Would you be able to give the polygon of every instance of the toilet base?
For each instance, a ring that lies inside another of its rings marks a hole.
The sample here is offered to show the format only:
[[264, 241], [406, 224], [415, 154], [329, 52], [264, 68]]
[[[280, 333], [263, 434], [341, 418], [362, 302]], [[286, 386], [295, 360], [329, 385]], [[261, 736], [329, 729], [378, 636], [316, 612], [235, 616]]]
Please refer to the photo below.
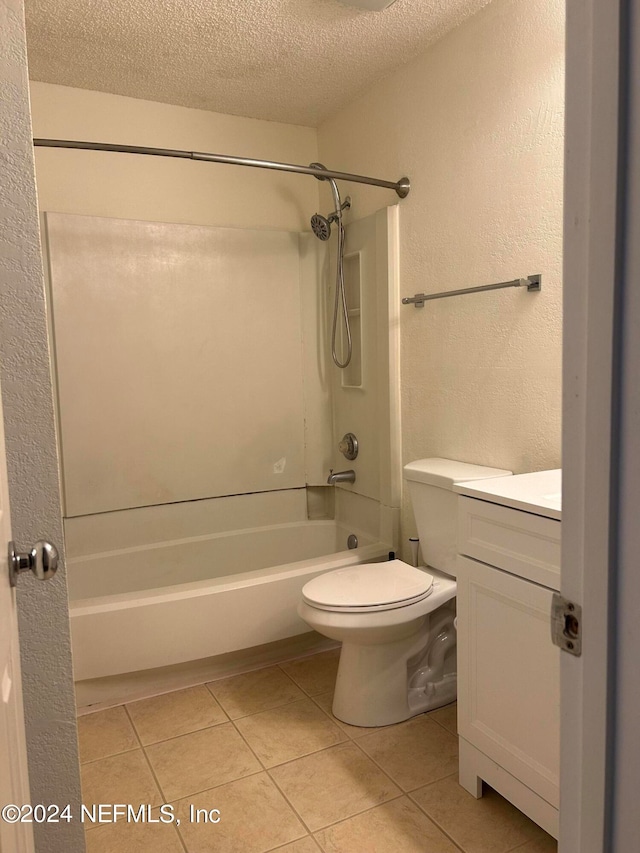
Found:
[[362, 645], [351, 642], [343, 642], [332, 708], [334, 716], [345, 723], [361, 727], [380, 727], [400, 722], [455, 701], [457, 690], [457, 674], [455, 670], [455, 649], [456, 639], [452, 610], [438, 614], [438, 619], [426, 638], [424, 626], [412, 636], [384, 645]]

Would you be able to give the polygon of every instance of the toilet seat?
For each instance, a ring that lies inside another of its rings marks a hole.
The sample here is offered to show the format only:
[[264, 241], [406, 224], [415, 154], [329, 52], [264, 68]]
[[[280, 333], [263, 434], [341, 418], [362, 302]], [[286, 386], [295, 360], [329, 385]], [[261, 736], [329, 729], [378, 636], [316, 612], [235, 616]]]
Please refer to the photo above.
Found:
[[433, 577], [422, 570], [412, 567], [400, 560], [393, 560], [387, 562], [368, 564], [360, 564], [321, 575], [308, 582], [302, 590], [302, 598], [309, 606], [322, 610], [347, 613], [368, 613], [401, 608], [423, 600], [431, 594], [433, 586]]

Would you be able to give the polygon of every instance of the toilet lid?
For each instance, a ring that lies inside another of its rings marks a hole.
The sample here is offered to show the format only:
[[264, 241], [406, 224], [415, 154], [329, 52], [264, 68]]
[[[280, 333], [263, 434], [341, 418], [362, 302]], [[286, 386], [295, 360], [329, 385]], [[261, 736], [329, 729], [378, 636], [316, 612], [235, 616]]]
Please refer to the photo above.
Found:
[[391, 609], [408, 605], [421, 600], [431, 593], [433, 577], [422, 570], [412, 567], [400, 560], [394, 560], [372, 564], [361, 564], [323, 574], [308, 582], [302, 590], [302, 599], [312, 606], [322, 609], [335, 610], [348, 610], [352, 612]]

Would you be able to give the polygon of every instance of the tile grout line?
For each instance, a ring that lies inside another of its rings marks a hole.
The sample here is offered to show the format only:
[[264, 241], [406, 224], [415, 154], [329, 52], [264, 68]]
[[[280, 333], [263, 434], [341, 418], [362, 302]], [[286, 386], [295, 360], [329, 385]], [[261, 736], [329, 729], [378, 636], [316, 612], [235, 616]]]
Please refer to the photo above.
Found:
[[[270, 708], [266, 708], [255, 711], [232, 718], [229, 713], [224, 707], [222, 702], [213, 692], [209, 684], [205, 685], [209, 690], [214, 699], [217, 701], [223, 711], [229, 718], [229, 720], [233, 722], [237, 720], [244, 719], [250, 716], [254, 716], [259, 713], [277, 709], [293, 703], [311, 698], [287, 673], [281, 670], [281, 674], [285, 675], [294, 687], [302, 693], [301, 697], [296, 697], [285, 701]], [[278, 668], [278, 664], [273, 667], [267, 668]]]
[[[516, 847], [512, 848], [505, 853], [517, 853], [517, 851], [522, 849], [535, 840], [536, 839], [529, 839], [524, 842]], [[558, 842], [557, 839], [553, 838], [549, 833], [545, 833], [551, 837], [557, 846]], [[536, 824], [540, 829], [541, 831], [546, 832], [543, 828]], [[532, 822], [535, 823], [535, 821]]]
[[353, 742], [362, 752], [369, 759], [401, 790], [403, 796], [407, 797], [447, 838], [459, 851], [466, 852], [454, 840], [413, 798], [411, 794], [420, 789], [429, 785], [434, 784], [456, 774], [448, 774], [438, 779], [433, 780], [408, 791], [405, 791], [398, 781], [395, 780], [391, 774], [382, 767], [373, 757], [369, 755], [359, 743], [354, 738]]
[[[235, 725], [233, 720], [228, 719], [222, 723], [200, 729], [181, 735], [175, 736], [164, 741], [160, 741], [146, 745], [152, 747], [160, 743], [165, 743], [171, 740], [186, 736], [210, 729], [217, 728], [221, 725], [230, 724], [260, 765], [259, 769], [236, 778], [174, 798], [174, 802], [178, 802], [218, 788], [259, 774], [267, 771], [266, 767]], [[149, 758], [146, 753], [146, 748], [141, 744], [142, 750], [151, 768], [151, 771], [158, 785], [163, 796], [165, 795], [154, 772]]]
[[284, 668], [283, 664], [290, 663], [290, 661], [286, 661], [281, 663], [276, 664], [277, 668], [299, 689], [303, 689], [295, 680]]
[[[362, 754], [372, 762], [386, 778], [390, 780], [394, 786], [398, 788], [401, 793], [396, 796], [384, 801], [385, 802], [390, 802], [399, 799], [403, 796], [407, 797], [425, 816], [429, 820], [440, 830], [442, 830], [423, 809], [420, 809], [419, 805], [410, 796], [410, 792], [404, 790], [402, 786], [374, 759], [370, 756], [358, 742], [358, 738], [338, 726], [332, 714], [324, 708], [320, 706], [316, 698], [330, 691], [325, 691], [311, 695], [298, 683], [294, 681], [293, 677], [289, 675], [286, 671], [282, 670], [299, 688], [304, 691], [307, 695], [314, 703], [325, 715], [331, 722], [339, 728], [341, 732], [347, 736], [348, 740], [342, 742], [342, 746], [345, 743], [350, 743], [358, 747]], [[326, 827], [322, 827], [323, 830], [327, 828], [357, 815], [365, 812], [377, 807], [378, 806], [374, 806], [361, 812], [357, 812], [356, 814], [327, 825]], [[436, 719], [431, 720], [439, 725], [438, 726], [451, 735], [451, 731], [437, 721]], [[461, 848], [452, 840], [448, 834], [443, 832], [443, 833], [454, 845], [457, 849], [461, 850]], [[313, 753], [309, 753], [308, 755], [317, 754], [333, 747], [325, 747], [324, 749], [318, 750]], [[298, 759], [292, 759], [291, 761], [280, 764], [271, 769], [291, 763]], [[411, 722], [414, 718], [412, 717], [405, 721], [402, 721], [399, 725]], [[425, 718], [429, 718], [431, 712], [427, 712], [422, 715], [416, 715], [419, 716], [424, 716]], [[415, 790], [425, 786], [420, 784]], [[367, 733], [365, 732], [359, 736], [364, 737]], [[441, 780], [433, 780], [434, 783]], [[278, 784], [274, 778], [274, 781], [276, 785]], [[307, 757], [305, 756], [300, 756], [300, 758]], [[341, 744], [337, 744], [332, 746], [337, 746]], [[450, 776], [455, 774], [446, 774]], [[373, 727], [377, 729], [381, 727]], [[299, 814], [300, 819], [302, 820], [302, 818]], [[453, 735], [452, 736], [457, 737], [457, 735]], [[282, 791], [284, 797], [286, 797]]]
[[300, 697], [296, 697], [292, 699], [289, 699], [271, 707], [267, 707], [248, 713], [233, 717], [229, 716], [228, 712], [226, 712], [231, 722], [235, 722], [241, 720], [263, 713], [276, 710], [298, 702], [304, 701], [310, 698], [305, 693]]
[[410, 795], [415, 793], [423, 788], [436, 784], [445, 780], [446, 779], [456, 775], [456, 771], [452, 773], [447, 773], [444, 775], [418, 785], [406, 791], [407, 795]]
[[[139, 743], [143, 755], [152, 776], [163, 799], [163, 804], [167, 804], [168, 800], [158, 778], [157, 777], [150, 760], [142, 743], [141, 739], [134, 722], [125, 704], [122, 706], [134, 732], [135, 736]], [[179, 842], [186, 853], [188, 853], [187, 848], [177, 825], [174, 820], [173, 827]]]
[[[136, 728], [133, 719], [126, 708], [126, 704], [117, 707], [123, 707], [130, 723], [139, 746], [113, 755], [121, 755], [141, 749], [151, 773], [165, 802], [169, 801], [154, 770], [149, 757], [146, 751], [147, 747], [151, 747], [194, 734], [219, 727], [226, 724], [231, 725], [260, 766], [259, 769], [234, 779], [174, 798], [174, 802], [178, 802], [218, 788], [223, 786], [264, 772], [268, 772], [268, 769], [239, 729], [235, 724], [234, 720], [230, 719], [222, 706], [221, 709], [227, 718], [221, 722], [177, 735], [158, 741], [144, 745]], [[302, 701], [308, 701], [308, 697], [303, 695], [302, 699], [296, 699], [291, 702], [286, 703], [287, 705]], [[93, 762], [86, 762], [87, 764], [94, 763], [104, 759], [94, 759]], [[247, 715], [239, 719], [245, 719], [249, 716], [255, 715]], [[111, 755], [103, 758], [111, 758]], [[266, 709], [268, 710], [278, 710], [277, 709]], [[263, 711], [255, 713], [265, 713]], [[182, 837], [180, 834], [180, 839], [182, 842]], [[277, 707], [286, 707], [284, 705]], [[217, 700], [216, 697], [211, 697]]]
[[459, 735], [457, 731], [454, 733], [446, 726], [434, 717], [430, 715], [441, 709], [435, 709], [435, 711], [426, 712], [425, 716], [440, 726], [446, 731], [454, 737], [458, 739]]
[[301, 690], [312, 700], [314, 695], [322, 695], [325, 691], [319, 691], [318, 693], [312, 694], [304, 687], [289, 673], [284, 668], [284, 664], [290, 663], [294, 663], [298, 660], [308, 660], [325, 653], [337, 651], [335, 649], [325, 650], [325, 651], [316, 653], [315, 655], [311, 655], [301, 658], [294, 659], [290, 661], [286, 661], [276, 664], [285, 675]]
[[281, 668], [281, 672], [304, 694], [305, 698], [313, 698], [311, 694], [309, 693], [307, 689], [297, 682], [295, 680], [291, 675]]
[[400, 795], [392, 797], [388, 799], [350, 815], [328, 824], [315, 830], [315, 834], [322, 832], [343, 823], [366, 814], [392, 802], [396, 802], [404, 796], [405, 798], [407, 794], [401, 793]]
[[[315, 830], [309, 828], [309, 833], [314, 836], [314, 840], [319, 844], [315, 838], [314, 833], [319, 832], [374, 809], [389, 802], [395, 801], [406, 795], [386, 773], [382, 771], [385, 776], [400, 790], [400, 793], [372, 806], [369, 806], [364, 809], [320, 827]], [[289, 800], [286, 794], [280, 787], [276, 779], [273, 779], [274, 782], [301, 821], [307, 827], [308, 825]], [[311, 754], [316, 755], [321, 752], [351, 744], [351, 741], [346, 741], [323, 749]], [[275, 770], [281, 767], [294, 762], [299, 759], [294, 759], [266, 770], [271, 777], [270, 770]], [[305, 758], [309, 756], [301, 756], [301, 758]]]
[[[344, 732], [350, 740], [355, 741], [361, 738], [365, 737], [369, 734], [375, 734], [384, 729], [403, 725], [405, 721], [387, 726], [362, 727], [354, 726], [356, 728], [364, 728], [365, 731], [355, 734], [344, 730], [341, 724], [349, 726], [352, 725], [339, 720], [333, 715], [332, 711], [324, 708], [316, 701], [316, 697], [311, 697], [315, 703], [328, 717], [328, 718]], [[325, 694], [317, 694], [318, 697]]]
[[370, 760], [405, 796], [408, 792], [404, 791], [403, 787], [396, 781], [390, 773], [386, 770], [371, 756], [364, 749], [357, 741], [358, 740], [354, 739], [353, 740], [354, 745], [358, 747], [364, 756]]
[[[297, 698], [295, 699], [274, 707], [265, 709], [233, 719], [231, 722], [235, 723], [264, 714], [275, 712], [292, 705], [311, 701], [314, 706], [326, 714], [326, 713], [318, 704], [314, 702], [312, 697], [306, 695], [301, 698]], [[332, 720], [331, 720], [336, 727], [341, 728]], [[345, 736], [348, 733], [344, 732]]]
[[291, 764], [295, 762], [312, 756], [328, 750], [349, 745], [351, 742], [348, 738], [335, 744], [331, 744], [308, 753], [292, 758], [269, 767], [264, 767], [268, 772]]
[[[189, 798], [190, 797], [195, 797], [203, 793], [215, 790], [225, 785], [231, 784], [260, 774], [267, 771], [263, 763], [234, 724], [233, 720], [227, 720], [239, 736], [252, 755], [257, 761], [260, 766], [257, 770], [251, 772], [233, 779], [205, 788], [175, 798], [174, 802], [178, 802]], [[206, 727], [209, 728], [215, 728], [219, 726]], [[201, 729], [196, 731], [198, 732], [206, 729]], [[151, 744], [148, 746], [155, 746], [155, 744]], [[159, 743], [164, 743], [167, 741], [162, 741]], [[193, 731], [191, 734], [197, 733]]]
[[198, 728], [188, 732], [186, 732], [156, 741], [150, 743], [142, 746], [143, 749], [166, 743], [204, 731], [214, 729], [233, 721], [227, 719], [220, 722]]
[[[427, 818], [438, 830], [442, 832], [445, 836], [454, 846], [458, 850], [462, 853], [467, 852], [456, 842], [437, 824], [435, 820], [431, 817], [412, 799], [408, 793], [403, 792], [399, 795], [391, 798], [375, 805], [326, 825], [312, 832], [312, 834], [317, 843], [320, 844], [315, 838], [315, 834], [319, 833], [343, 823], [347, 822], [355, 817], [359, 817], [392, 802], [396, 802], [401, 799], [405, 798], [419, 809], [423, 816]], [[504, 851], [504, 853], [515, 853], [520, 848], [515, 848], [509, 851]]]
[[96, 758], [85, 761], [80, 761], [80, 766], [83, 767], [91, 765], [104, 760], [119, 756], [125, 755], [130, 752], [136, 751], [139, 747], [138, 745], [133, 747]]
[[[315, 697], [310, 697], [315, 704], [328, 718], [335, 725], [352, 741], [356, 738], [348, 732], [344, 730], [332, 713], [321, 706], [318, 702]], [[317, 694], [320, 696], [325, 694]]]
[[[390, 772], [384, 769], [381, 764], [368, 753], [360, 742], [368, 735], [364, 735], [357, 738], [353, 738], [353, 743], [357, 745], [366, 756], [384, 773], [407, 795], [429, 785], [430, 785], [456, 774], [454, 773], [448, 773], [436, 779], [431, 780], [405, 791], [402, 785], [392, 776]], [[393, 726], [399, 728], [412, 722], [422, 716], [428, 720], [428, 711], [427, 713], [410, 718], [397, 724], [393, 724]], [[380, 731], [376, 731], [371, 733], [374, 735], [380, 733]], [[458, 755], [455, 759], [459, 762]]]
[[[260, 769], [234, 779], [175, 798], [172, 803], [176, 803], [209, 791], [213, 791], [220, 787], [258, 775], [266, 771], [266, 769], [263, 764], [242, 735], [235, 726], [232, 720], [228, 719], [226, 722], [230, 724], [236, 732], [260, 765]], [[143, 753], [161, 793], [167, 803], [168, 800], [153, 769], [152, 765], [145, 748], [140, 740], [132, 720], [125, 706], [125, 710], [130, 719], [141, 746]], [[174, 826], [180, 841], [186, 853], [189, 853], [185, 840], [178, 826]], [[223, 723], [197, 730], [186, 734], [191, 734], [208, 729], [212, 729], [225, 724]], [[179, 735], [167, 740], [173, 740], [186, 735]], [[168, 741], [160, 741], [156, 743], [165, 743]], [[147, 746], [154, 746], [157, 744], [154, 743]]]
[[245, 745], [258, 762], [261, 768], [261, 772], [266, 772], [267, 768], [264, 763], [260, 758], [247, 740], [242, 733], [235, 724], [235, 723], [232, 719], [231, 724]]
[[260, 853], [278, 853], [278, 852], [293, 844], [295, 844], [307, 838], [311, 838], [315, 841], [311, 832], [304, 835], [285, 843], [275, 847], [268, 848], [268, 850], [260, 851]]
[[266, 770], [267, 774], [274, 785], [285, 801], [306, 830], [309, 835], [313, 835], [313, 831], [300, 814], [295, 807], [277, 781], [271, 774], [270, 770]]
[[[407, 793], [407, 795], [411, 801], [451, 842], [458, 849], [462, 851], [462, 853], [467, 853], [464, 849], [436, 819], [431, 815], [416, 801], [412, 795], [422, 788], [430, 786], [445, 779], [450, 778], [457, 775], [454, 773], [419, 787]], [[505, 851], [505, 853], [509, 853], [509, 851]]]

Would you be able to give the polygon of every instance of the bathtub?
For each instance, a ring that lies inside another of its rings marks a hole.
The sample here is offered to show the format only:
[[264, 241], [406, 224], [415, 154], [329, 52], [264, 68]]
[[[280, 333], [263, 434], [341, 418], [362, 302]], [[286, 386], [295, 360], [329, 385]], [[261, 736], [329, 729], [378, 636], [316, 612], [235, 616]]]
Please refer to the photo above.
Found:
[[358, 549], [340, 550], [352, 530], [328, 520], [311, 521], [305, 520], [235, 530], [123, 548], [95, 554], [68, 557], [71, 633], [75, 679], [81, 681], [190, 662], [257, 646], [308, 632], [310, 628], [297, 616], [296, 607], [303, 585], [314, 576], [340, 567], [387, 558], [389, 546], [358, 531]]

